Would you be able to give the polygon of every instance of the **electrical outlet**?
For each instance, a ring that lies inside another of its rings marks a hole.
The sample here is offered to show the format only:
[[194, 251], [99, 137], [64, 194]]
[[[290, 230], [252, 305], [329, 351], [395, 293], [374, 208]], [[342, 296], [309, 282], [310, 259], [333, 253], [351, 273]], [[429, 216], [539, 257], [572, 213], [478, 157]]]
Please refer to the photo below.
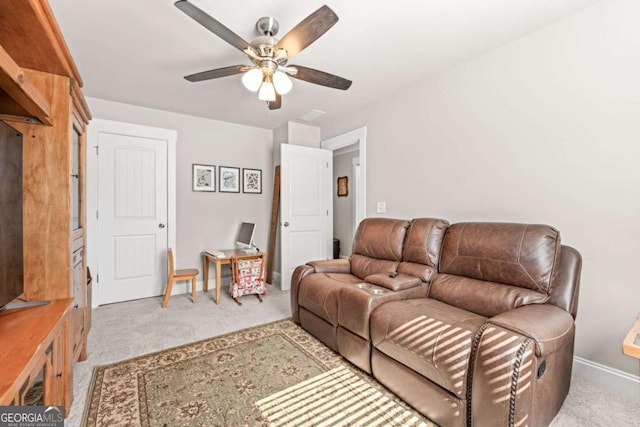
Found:
[[379, 213], [386, 213], [386, 202], [377, 202], [376, 207], [376, 212]]

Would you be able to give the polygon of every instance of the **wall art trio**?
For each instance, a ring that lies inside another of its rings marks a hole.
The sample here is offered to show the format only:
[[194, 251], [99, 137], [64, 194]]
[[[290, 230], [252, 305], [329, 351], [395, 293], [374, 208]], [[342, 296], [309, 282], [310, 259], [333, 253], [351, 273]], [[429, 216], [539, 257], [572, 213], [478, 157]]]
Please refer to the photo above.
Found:
[[219, 187], [217, 191], [222, 192], [235, 193], [239, 193], [242, 186], [242, 193], [262, 194], [262, 169], [242, 168], [242, 175], [239, 167], [218, 166], [218, 176], [216, 178], [216, 166], [199, 164], [193, 164], [192, 169], [193, 191], [215, 192], [217, 183]]

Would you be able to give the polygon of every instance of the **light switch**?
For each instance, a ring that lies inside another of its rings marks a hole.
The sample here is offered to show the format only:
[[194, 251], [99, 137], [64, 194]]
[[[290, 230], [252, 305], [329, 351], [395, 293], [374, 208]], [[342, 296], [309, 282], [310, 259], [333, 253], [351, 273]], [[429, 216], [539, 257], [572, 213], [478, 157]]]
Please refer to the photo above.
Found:
[[377, 213], [386, 213], [386, 202], [377, 202], [377, 210], [376, 208]]

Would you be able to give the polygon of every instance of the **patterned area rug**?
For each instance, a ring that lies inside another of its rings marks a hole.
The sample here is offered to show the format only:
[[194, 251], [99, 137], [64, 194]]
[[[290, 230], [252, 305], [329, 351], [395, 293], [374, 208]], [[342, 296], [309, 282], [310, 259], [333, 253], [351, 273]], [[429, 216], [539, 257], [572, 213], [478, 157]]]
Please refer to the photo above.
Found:
[[434, 426], [370, 377], [347, 362], [290, 320], [283, 320], [112, 364], [95, 368], [82, 426], [147, 426], [151, 427], [198, 426]]

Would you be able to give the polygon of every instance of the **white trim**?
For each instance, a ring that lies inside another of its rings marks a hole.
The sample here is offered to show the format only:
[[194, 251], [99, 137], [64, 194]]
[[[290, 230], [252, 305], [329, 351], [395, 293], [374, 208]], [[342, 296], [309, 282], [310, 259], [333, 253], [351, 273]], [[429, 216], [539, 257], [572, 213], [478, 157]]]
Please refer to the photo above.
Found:
[[584, 379], [592, 383], [609, 389], [624, 395], [637, 399], [640, 395], [640, 377], [600, 364], [591, 361], [574, 355], [573, 364], [573, 375]]
[[352, 204], [352, 212], [353, 226], [354, 234], [359, 224], [359, 218], [363, 217], [363, 201], [361, 195], [363, 191], [362, 186], [362, 179], [360, 171], [360, 157], [352, 158], [352, 171], [354, 195], [354, 200]]
[[100, 283], [95, 281], [96, 275], [99, 271], [98, 248], [98, 225], [96, 214], [98, 207], [98, 156], [96, 148], [100, 131], [113, 133], [114, 128], [118, 129], [118, 133], [123, 134], [139, 135], [143, 133], [149, 137], [167, 141], [167, 231], [168, 247], [176, 247], [177, 238], [176, 234], [177, 222], [176, 211], [176, 166], [175, 162], [176, 156], [177, 130], [153, 127], [96, 118], [93, 118], [87, 127], [86, 168], [86, 181], [87, 255], [87, 264], [96, 270], [92, 272], [94, 280], [91, 305], [93, 308], [98, 307], [100, 299]]
[[334, 157], [338, 156], [352, 152], [358, 151], [360, 147], [356, 144], [352, 144], [347, 146], [333, 151], [333, 155]]

